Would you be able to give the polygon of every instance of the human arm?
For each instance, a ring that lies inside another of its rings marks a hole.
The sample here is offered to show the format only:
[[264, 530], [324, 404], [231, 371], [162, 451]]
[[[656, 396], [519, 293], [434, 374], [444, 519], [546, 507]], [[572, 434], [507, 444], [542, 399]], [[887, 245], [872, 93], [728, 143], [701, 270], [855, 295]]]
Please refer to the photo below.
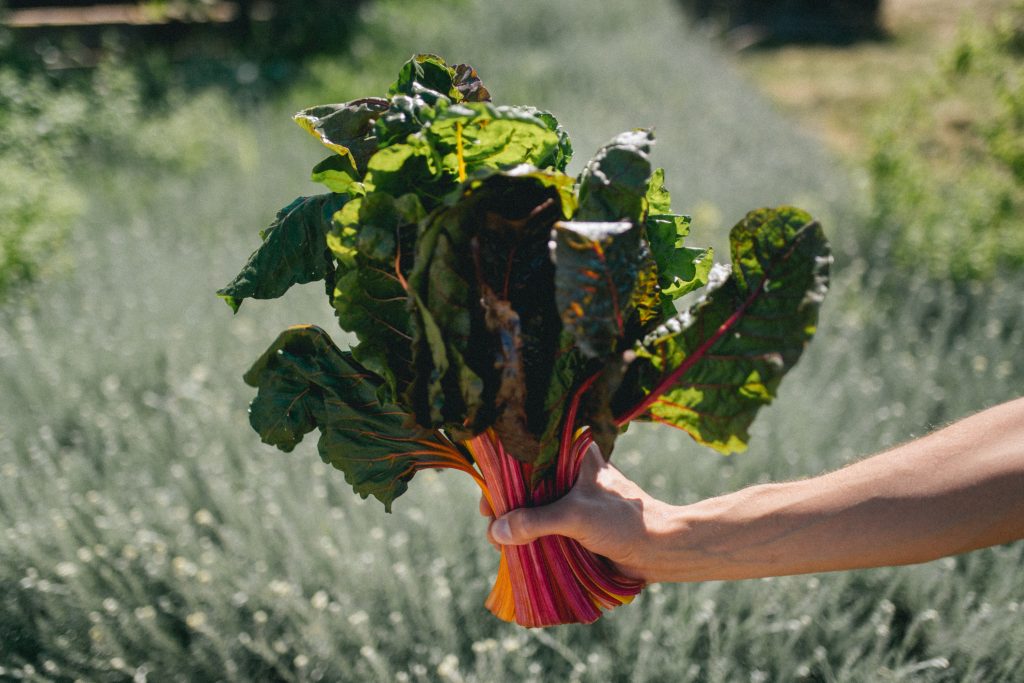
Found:
[[918, 563], [1024, 537], [1024, 398], [973, 415], [929, 435], [832, 472], [811, 479], [755, 486], [686, 506], [673, 506], [652, 498], [593, 451], [587, 457], [578, 482], [566, 497], [546, 507], [515, 510], [492, 524], [491, 537], [498, 542], [524, 543], [540, 535], [559, 534], [576, 538], [587, 548], [610, 559], [624, 573], [650, 582], [738, 579]]

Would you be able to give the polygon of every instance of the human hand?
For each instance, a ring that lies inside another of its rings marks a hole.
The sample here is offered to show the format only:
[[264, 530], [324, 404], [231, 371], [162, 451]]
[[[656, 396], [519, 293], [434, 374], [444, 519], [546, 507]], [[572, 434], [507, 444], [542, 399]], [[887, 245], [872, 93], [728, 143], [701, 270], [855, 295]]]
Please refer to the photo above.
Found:
[[658, 537], [669, 530], [672, 507], [653, 498], [604, 459], [594, 444], [584, 456], [578, 480], [566, 496], [548, 505], [512, 510], [497, 520], [485, 498], [481, 498], [480, 507], [482, 515], [493, 518], [487, 534], [494, 545], [522, 545], [544, 535], [559, 535], [575, 539], [587, 549], [608, 559], [621, 574], [649, 582], [660, 580], [655, 565]]

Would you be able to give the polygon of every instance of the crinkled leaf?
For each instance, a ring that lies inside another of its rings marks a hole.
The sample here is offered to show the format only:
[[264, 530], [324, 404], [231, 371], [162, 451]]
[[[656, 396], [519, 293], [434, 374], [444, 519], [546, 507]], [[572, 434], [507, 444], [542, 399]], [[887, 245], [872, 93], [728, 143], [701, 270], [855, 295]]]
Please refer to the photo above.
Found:
[[444, 197], [457, 187], [458, 179], [454, 168], [446, 168], [426, 138], [421, 133], [409, 136], [406, 142], [394, 144], [379, 151], [370, 159], [364, 184], [368, 192], [381, 192], [396, 196], [412, 193], [417, 194], [428, 211], [440, 204]]
[[367, 161], [377, 149], [377, 140], [374, 134], [374, 123], [379, 116], [389, 108], [389, 102], [381, 98], [365, 98], [345, 103], [315, 106], [296, 113], [293, 118], [304, 129], [337, 154], [349, 157], [353, 166], [364, 170]]
[[645, 227], [652, 254], [657, 264], [659, 285], [663, 294], [670, 299], [676, 299], [705, 285], [713, 262], [713, 252], [710, 248], [702, 249], [683, 246], [683, 238], [689, 233], [689, 216], [670, 215], [648, 215]]
[[615, 350], [619, 339], [625, 334], [627, 322], [632, 313], [633, 293], [644, 258], [640, 226], [630, 222], [601, 223], [572, 221], [556, 223], [552, 243], [552, 257], [556, 264], [555, 297], [563, 324], [574, 336], [576, 343], [585, 355], [592, 357], [606, 356]]
[[[414, 356], [417, 375], [408, 399], [421, 424], [476, 431], [492, 425], [506, 411], [511, 414], [506, 422], [520, 425], [523, 411], [529, 433], [512, 440], [521, 444], [534, 443], [549, 425], [541, 397], [546, 396], [561, 327], [552, 293], [554, 275], [547, 244], [553, 222], [565, 216], [561, 191], [573, 181], [560, 173], [519, 170], [470, 179], [459, 194], [450, 198], [447, 208], [434, 214], [421, 234], [409, 286], [414, 293]], [[537, 457], [535, 445], [529, 453], [513, 453], [526, 461]], [[489, 324], [480, 299], [487, 298], [492, 318]], [[525, 374], [525, 400], [522, 386], [511, 386]]]
[[343, 472], [348, 483], [363, 497], [374, 495], [390, 510], [393, 500], [403, 493], [416, 470], [443, 461], [451, 451], [451, 446], [437, 434], [409, 427], [408, 414], [397, 405], [377, 402], [377, 391], [381, 380], [336, 347], [325, 332], [314, 326], [297, 326], [285, 330], [245, 375], [245, 382], [259, 390], [250, 407], [250, 422], [264, 442], [289, 452], [314, 428], [321, 431], [318, 447], [321, 458]]
[[454, 67], [455, 72], [454, 87], [460, 93], [462, 101], [473, 102], [479, 102], [490, 101], [491, 97], [489, 91], [483, 84], [477, 72], [471, 65], [465, 64], [459, 64]]
[[730, 238], [733, 260], [731, 274], [712, 278], [704, 299], [650, 334], [638, 348], [628, 389], [616, 398], [618, 405], [633, 406], [620, 412], [619, 423], [644, 416], [682, 428], [700, 442], [726, 453], [744, 449], [749, 438], [748, 429], [759, 408], [773, 400], [783, 375], [794, 365], [816, 329], [818, 310], [827, 289], [830, 249], [819, 224], [804, 212], [788, 207], [752, 211], [732, 230]]
[[405, 195], [397, 199], [385, 194], [377, 193], [351, 201], [335, 217], [335, 225], [326, 242], [338, 260], [338, 270], [332, 300], [341, 328], [356, 334], [360, 342], [353, 349], [354, 358], [386, 380], [381, 398], [395, 400], [412, 378], [411, 329], [406, 291], [401, 279], [410, 273], [418, 221], [425, 215], [416, 195]]
[[293, 285], [322, 280], [331, 276], [334, 269], [332, 256], [326, 245], [326, 235], [331, 226], [332, 215], [348, 200], [347, 195], [327, 194], [311, 197], [300, 197], [279, 212], [275, 221], [261, 234], [264, 241], [258, 249], [254, 251], [241, 271], [229, 284], [217, 292], [236, 312], [245, 298], [270, 299], [281, 296]]
[[625, 220], [639, 222], [643, 219], [652, 172], [649, 159], [650, 147], [654, 140], [652, 133], [646, 129], [623, 133], [601, 148], [587, 164], [581, 175], [579, 191], [579, 211], [573, 219], [588, 222]]
[[566, 162], [564, 142], [560, 136], [557, 122], [549, 115], [541, 117], [542, 112], [531, 107], [495, 106], [489, 103], [464, 103], [442, 108], [424, 132], [446, 167], [458, 171], [460, 150], [465, 173], [470, 174], [482, 169], [498, 170], [524, 164], [540, 168], [564, 168]]
[[380, 148], [405, 141], [411, 135], [420, 131], [433, 117], [435, 112], [434, 108], [426, 103], [422, 98], [403, 95], [396, 95], [391, 100], [390, 107], [378, 119], [375, 125], [375, 130]]
[[630, 329], [625, 336], [632, 342], [647, 332], [654, 325], [662, 322], [676, 313], [669, 297], [663, 295], [659, 280], [659, 270], [657, 262], [653, 257], [647, 240], [642, 240], [637, 259], [638, 271], [630, 305], [634, 318], [628, 328], [637, 327], [636, 332]]
[[[672, 213], [670, 195], [664, 184], [664, 169], [656, 169], [651, 177], [646, 194], [647, 214], [645, 222], [646, 237], [657, 266], [658, 284], [663, 295], [670, 300], [676, 299], [705, 285], [713, 262], [713, 250], [684, 247], [684, 239], [690, 232], [691, 217]], [[675, 311], [669, 302], [664, 308], [671, 313]]]
[[650, 178], [646, 195], [647, 207], [648, 213], [652, 215], [667, 214], [672, 214], [670, 193], [665, 185], [664, 173], [664, 169], [659, 168], [654, 170]]
[[431, 93], [453, 99], [461, 99], [462, 94], [455, 86], [457, 75], [456, 70], [446, 64], [443, 58], [432, 54], [417, 54], [402, 66], [396, 81], [389, 87], [388, 96], [400, 95], [421, 96], [427, 93]]

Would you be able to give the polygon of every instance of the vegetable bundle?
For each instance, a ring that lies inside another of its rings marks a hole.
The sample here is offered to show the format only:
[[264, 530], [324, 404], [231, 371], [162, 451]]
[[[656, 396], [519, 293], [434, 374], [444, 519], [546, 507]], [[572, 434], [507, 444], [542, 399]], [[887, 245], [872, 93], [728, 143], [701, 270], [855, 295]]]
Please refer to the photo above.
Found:
[[[332, 151], [311, 173], [330, 192], [297, 199], [281, 211], [238, 276], [218, 293], [236, 310], [246, 298], [276, 298], [295, 284], [323, 281], [341, 327], [359, 340], [344, 352], [317, 326], [295, 326], [284, 331], [244, 377], [257, 390], [249, 420], [264, 441], [288, 452], [312, 429], [320, 430], [319, 451], [363, 497], [374, 495], [389, 509], [418, 469], [460, 469], [476, 480], [496, 514], [554, 500], [569, 491], [592, 442], [610, 457], [617, 436], [631, 420], [654, 420], [682, 429], [723, 454], [745, 449], [749, 427], [759, 407], [767, 404], [815, 331], [818, 309], [827, 288], [830, 251], [819, 224], [797, 208], [762, 209], [749, 213], [731, 232], [732, 266], [714, 265], [711, 250], [683, 246], [690, 219], [672, 212], [662, 173], [648, 159], [654, 136], [644, 129], [623, 133], [601, 148], [576, 179], [564, 173], [573, 151], [568, 137], [551, 113], [524, 106], [495, 106], [473, 67], [449, 65], [434, 55], [418, 55], [404, 65], [387, 95], [303, 110], [294, 119]], [[570, 539], [551, 536], [524, 546], [502, 547], [498, 576], [486, 606], [498, 617], [527, 626], [594, 621], [603, 610], [629, 601], [644, 587]], [[695, 303], [680, 314], [674, 301], [703, 288]]]

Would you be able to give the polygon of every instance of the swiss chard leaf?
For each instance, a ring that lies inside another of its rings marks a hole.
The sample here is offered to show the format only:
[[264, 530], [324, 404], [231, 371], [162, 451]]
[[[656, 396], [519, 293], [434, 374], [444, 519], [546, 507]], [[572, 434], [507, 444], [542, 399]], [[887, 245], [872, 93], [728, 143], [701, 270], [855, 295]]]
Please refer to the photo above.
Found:
[[472, 174], [480, 170], [499, 170], [523, 164], [540, 168], [551, 167], [561, 171], [568, 161], [564, 140], [557, 123], [551, 115], [531, 107], [495, 106], [489, 103], [464, 103], [441, 108], [425, 131], [445, 167], [457, 171], [462, 165], [462, 175]]
[[676, 299], [705, 285], [713, 263], [713, 252], [710, 248], [704, 249], [683, 246], [683, 240], [689, 231], [689, 218], [684, 216], [670, 215], [649, 215], [645, 223], [646, 233], [653, 257], [657, 264], [658, 283], [662, 293], [669, 299]]
[[760, 407], [772, 401], [783, 375], [794, 365], [816, 329], [818, 309], [826, 291], [831, 254], [820, 225], [804, 212], [789, 207], [752, 211], [732, 230], [730, 238], [733, 260], [731, 275], [710, 282], [705, 297], [690, 310], [674, 318], [648, 336], [639, 347], [629, 380], [615, 402], [624, 407], [618, 418], [620, 424], [643, 416], [684, 429], [700, 442], [725, 453], [743, 450], [749, 438], [748, 428]]
[[240, 273], [226, 286], [217, 292], [236, 312], [245, 298], [270, 299], [281, 296], [293, 285], [316, 281], [331, 277], [334, 271], [333, 258], [326, 245], [326, 235], [331, 227], [332, 215], [344, 205], [349, 197], [339, 194], [328, 194], [311, 197], [300, 197], [279, 212], [275, 221], [262, 233], [263, 243], [251, 255]]
[[359, 169], [365, 169], [367, 161], [377, 149], [377, 141], [374, 131], [374, 123], [379, 116], [389, 108], [389, 102], [381, 98], [365, 98], [345, 103], [315, 106], [296, 113], [293, 118], [304, 129], [337, 154], [349, 158], [353, 166]]
[[552, 251], [556, 265], [555, 296], [563, 324], [573, 335], [577, 345], [588, 357], [603, 357], [615, 351], [619, 339], [623, 337], [633, 304], [633, 293], [644, 258], [640, 226], [630, 222], [600, 223], [572, 221], [555, 223]]
[[462, 98], [462, 92], [456, 88], [456, 81], [459, 77], [455, 68], [447, 65], [443, 58], [432, 54], [417, 54], [402, 66], [396, 81], [389, 87], [388, 96], [402, 95], [415, 96], [430, 94], [458, 100]]
[[391, 100], [389, 109], [380, 116], [375, 125], [375, 131], [380, 148], [384, 148], [396, 143], [404, 142], [411, 135], [418, 132], [433, 118], [435, 110], [420, 97], [414, 97], [403, 95], [395, 95]]
[[649, 157], [653, 136], [650, 131], [638, 130], [623, 133], [601, 148], [587, 164], [580, 177], [579, 196], [579, 209], [573, 220], [588, 222], [607, 221], [625, 221], [641, 222], [646, 211], [647, 195], [652, 173]]
[[416, 195], [405, 195], [397, 199], [380, 192], [350, 201], [335, 217], [335, 226], [327, 238], [327, 244], [339, 262], [332, 300], [341, 328], [357, 334], [359, 342], [352, 350], [356, 359], [385, 380], [381, 395], [382, 400], [394, 401], [412, 379], [411, 326], [404, 278], [409, 274], [419, 220], [425, 215]]
[[348, 194], [354, 196], [364, 194], [365, 190], [361, 182], [362, 174], [356, 167], [350, 155], [335, 154], [328, 157], [315, 166], [311, 173], [311, 180], [321, 183], [333, 192]]
[[[573, 181], [563, 174], [523, 169], [495, 173], [468, 181], [459, 194], [450, 197], [447, 208], [434, 214], [421, 233], [409, 286], [414, 293], [414, 351], [416, 377], [408, 400], [421, 424], [478, 432], [506, 413], [510, 414], [497, 427], [525, 418], [529, 434], [509, 435], [518, 444], [533, 444], [549, 423], [541, 399], [547, 392], [561, 327], [553, 296], [554, 269], [548, 256], [548, 240], [553, 222], [566, 216], [562, 193]], [[513, 453], [524, 460], [536, 459], [536, 446], [528, 453]]]
[[400, 406], [378, 402], [377, 393], [380, 379], [353, 360], [351, 355], [340, 351], [323, 331], [313, 326], [298, 326], [286, 329], [245, 375], [245, 382], [259, 390], [250, 407], [250, 422], [264, 442], [289, 452], [313, 429], [321, 430], [318, 449], [322, 459], [344, 473], [347, 482], [363, 497], [374, 495], [390, 510], [392, 502], [406, 490], [408, 481], [418, 469], [437, 465], [451, 457], [452, 446], [438, 434], [409, 427], [408, 415]]

